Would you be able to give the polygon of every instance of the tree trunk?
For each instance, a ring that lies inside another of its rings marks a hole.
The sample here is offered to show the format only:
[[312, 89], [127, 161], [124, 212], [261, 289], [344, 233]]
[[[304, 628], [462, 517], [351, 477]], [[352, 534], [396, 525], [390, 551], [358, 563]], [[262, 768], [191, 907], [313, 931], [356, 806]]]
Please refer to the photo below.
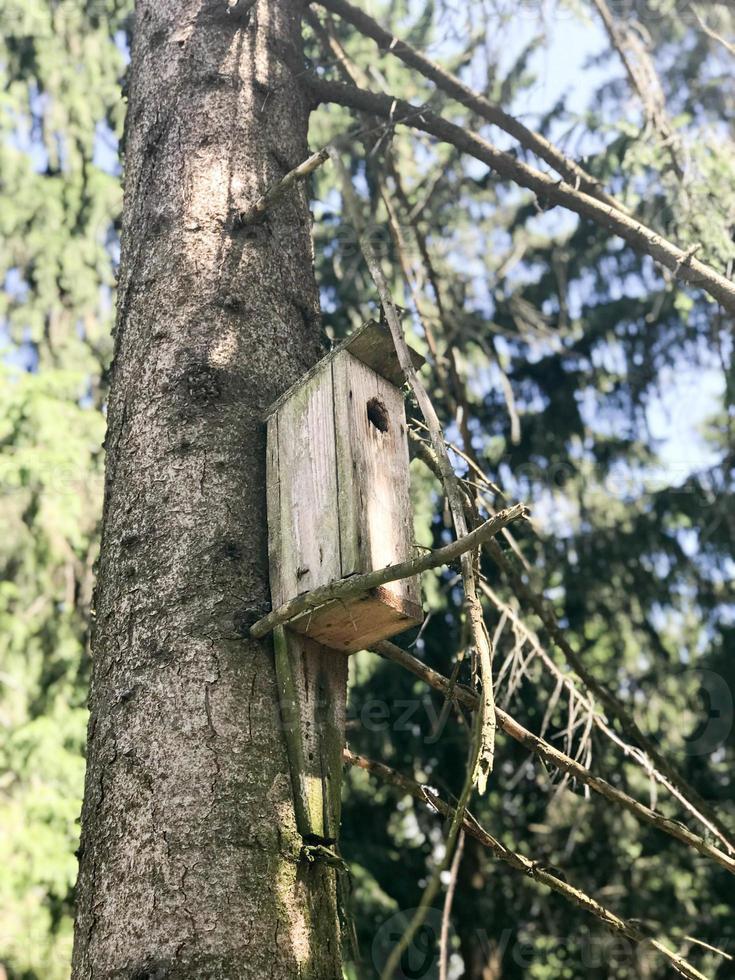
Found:
[[302, 64], [299, 0], [241, 0], [229, 8], [227, 0], [140, 0], [136, 9], [125, 154], [125, 197], [114, 367], [109, 407], [106, 490], [93, 648], [94, 655], [73, 975], [81, 978], [341, 978], [333, 871], [301, 861], [284, 740], [280, 729], [271, 642], [251, 642], [248, 628], [268, 608], [264, 408], [310, 367], [320, 353], [318, 295], [314, 278], [308, 202], [303, 188], [297, 188], [258, 225], [243, 227], [237, 219], [265, 189], [307, 155], [308, 101], [298, 82]]

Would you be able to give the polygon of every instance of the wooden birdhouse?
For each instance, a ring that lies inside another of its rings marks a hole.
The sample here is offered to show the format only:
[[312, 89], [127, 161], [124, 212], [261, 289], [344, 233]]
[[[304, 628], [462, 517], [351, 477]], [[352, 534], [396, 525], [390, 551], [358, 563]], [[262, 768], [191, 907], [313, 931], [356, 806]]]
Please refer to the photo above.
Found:
[[[267, 418], [269, 559], [273, 609], [297, 596], [332, 582], [410, 559], [414, 554], [413, 522], [409, 491], [409, 459], [404, 403], [400, 388], [403, 378], [388, 329], [372, 321], [336, 348], [269, 408]], [[353, 652], [421, 623], [422, 616], [419, 577], [394, 582], [347, 600], [332, 601], [289, 622], [288, 627], [331, 649]], [[423, 360], [415, 353], [415, 362], [419, 367]]]

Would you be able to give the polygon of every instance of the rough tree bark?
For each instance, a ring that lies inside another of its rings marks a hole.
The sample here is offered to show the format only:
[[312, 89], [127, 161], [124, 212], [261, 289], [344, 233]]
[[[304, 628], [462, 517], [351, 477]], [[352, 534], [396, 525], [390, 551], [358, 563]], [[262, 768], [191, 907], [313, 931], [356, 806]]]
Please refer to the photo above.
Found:
[[109, 407], [106, 490], [93, 648], [94, 661], [73, 974], [75, 978], [341, 978], [333, 870], [300, 861], [284, 741], [279, 725], [271, 641], [251, 641], [248, 628], [266, 611], [267, 583], [264, 410], [270, 401], [309, 368], [319, 354], [319, 318], [307, 198], [298, 186], [257, 225], [238, 221], [268, 187], [307, 156], [308, 100], [298, 83], [302, 65], [299, 0], [138, 0], [135, 18], [125, 156], [125, 197], [114, 367]]

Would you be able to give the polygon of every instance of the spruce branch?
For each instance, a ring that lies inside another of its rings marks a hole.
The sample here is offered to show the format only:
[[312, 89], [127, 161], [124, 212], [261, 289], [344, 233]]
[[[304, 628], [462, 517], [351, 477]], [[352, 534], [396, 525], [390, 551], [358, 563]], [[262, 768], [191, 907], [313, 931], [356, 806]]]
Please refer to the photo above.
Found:
[[[624, 936], [639, 945], [650, 945], [664, 957], [678, 974], [692, 980], [708, 980], [695, 967], [656, 938], [651, 938], [641, 931], [636, 924], [618, 916], [589, 895], [546, 870], [542, 863], [528, 858], [507, 847], [486, 831], [470, 813], [464, 813], [462, 820], [463, 829], [491, 851], [499, 859], [521, 873], [552, 890], [599, 920], [614, 932]], [[457, 811], [426, 786], [418, 783], [384, 764], [353, 753], [346, 748], [343, 753], [344, 762], [354, 767], [363, 769], [427, 805], [434, 812], [444, 817], [454, 818]], [[382, 976], [393, 976], [384, 970]]]
[[639, 252], [649, 256], [681, 280], [703, 289], [728, 312], [735, 313], [735, 283], [694, 257], [688, 259], [687, 252], [635, 219], [564, 181], [553, 178], [498, 149], [478, 134], [466, 130], [442, 118], [425, 107], [418, 107], [388, 94], [371, 92], [354, 86], [327, 80], [307, 72], [307, 82], [315, 97], [325, 103], [334, 103], [382, 117], [394, 124], [404, 124], [425, 132], [471, 155], [503, 177], [534, 192], [538, 198], [592, 220], [608, 231], [620, 237]]
[[[495, 707], [498, 726], [503, 732], [537, 756], [546, 764], [567, 774], [610, 802], [628, 811], [641, 822], [654, 827], [713, 861], [730, 873], [735, 874], [735, 859], [679, 823], [638, 801], [602, 778], [595, 775], [586, 767], [528, 730], [501, 708]], [[471, 711], [476, 710], [478, 701], [475, 692], [461, 684], [452, 685], [451, 680], [428, 666], [408, 652], [389, 641], [380, 641], [371, 647], [376, 654], [402, 667], [446, 697], [451, 697]]]

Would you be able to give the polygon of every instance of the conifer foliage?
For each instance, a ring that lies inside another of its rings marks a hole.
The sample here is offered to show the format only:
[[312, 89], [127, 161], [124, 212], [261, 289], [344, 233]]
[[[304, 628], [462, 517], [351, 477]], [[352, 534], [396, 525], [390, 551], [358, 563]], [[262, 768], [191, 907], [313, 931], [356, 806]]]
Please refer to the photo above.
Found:
[[[521, 875], [467, 830], [435, 904], [409, 945], [396, 976], [494, 978], [665, 978], [673, 965], [649, 940], [661, 941], [705, 977], [727, 978], [735, 955], [732, 873], [704, 852], [735, 838], [735, 623], [733, 619], [735, 427], [732, 312], [687, 273], [698, 262], [730, 282], [735, 268], [735, 18], [727, 4], [658, 0], [554, 0], [549, 5], [518, 3], [377, 2], [359, 6], [398, 42], [379, 45], [349, 3], [325, 0], [306, 9], [304, 86], [313, 88], [310, 147], [336, 146], [348, 170], [407, 337], [428, 358], [423, 380], [437, 410], [469, 510], [480, 519], [516, 500], [531, 507], [533, 521], [483, 553], [476, 568], [487, 628], [494, 646], [495, 703], [534, 734], [666, 819], [685, 824], [706, 846], [694, 849], [605, 799], [500, 730], [488, 792], [470, 803], [473, 818], [503, 847], [527, 857], [534, 867]], [[90, 665], [89, 638], [101, 519], [105, 420], [121, 205], [121, 163], [131, 7], [129, 0], [6, 0], [0, 13], [0, 527], [0, 978], [60, 980], [69, 976]], [[346, 976], [378, 976], [442, 858], [447, 824], [410, 789], [410, 781], [435, 787], [452, 806], [463, 792], [471, 728], [468, 695], [450, 700], [389, 658], [365, 651], [351, 659], [348, 749], [407, 778], [400, 789], [367, 764], [346, 767], [340, 848], [350, 871], [340, 886]], [[328, 153], [309, 181], [325, 347], [379, 312], [379, 299]], [[683, 251], [667, 268], [654, 252], [510, 178], [423, 126], [423, 110], [561, 181], [518, 130], [489, 119], [484, 102], [501, 110], [574, 162], [597, 205], [614, 198], [625, 217]], [[454, 683], [476, 688], [469, 637], [457, 567], [425, 575], [426, 624], [400, 645]], [[435, 548], [451, 539], [451, 524], [419, 409], [407, 390], [412, 432], [412, 487], [418, 543]], [[579, 889], [629, 924], [609, 934], [594, 914], [544, 884], [543, 873]], [[405, 45], [482, 96], [473, 103], [427, 75]], [[402, 98], [416, 109], [400, 125], [354, 89]], [[662, 777], [635, 728], [674, 770]]]
[[87, 644], [101, 507], [106, 368], [110, 357], [117, 224], [121, 204], [120, 175], [117, 152], [125, 110], [120, 88], [125, 64], [125, 26], [129, 3], [65, 3], [7, 0], [0, 12], [0, 73], [2, 81], [0, 116], [0, 375], [0, 564], [2, 571], [0, 590], [0, 726], [0, 826], [0, 961], [9, 977], [68, 977], [71, 951], [71, 923], [86, 722]]

